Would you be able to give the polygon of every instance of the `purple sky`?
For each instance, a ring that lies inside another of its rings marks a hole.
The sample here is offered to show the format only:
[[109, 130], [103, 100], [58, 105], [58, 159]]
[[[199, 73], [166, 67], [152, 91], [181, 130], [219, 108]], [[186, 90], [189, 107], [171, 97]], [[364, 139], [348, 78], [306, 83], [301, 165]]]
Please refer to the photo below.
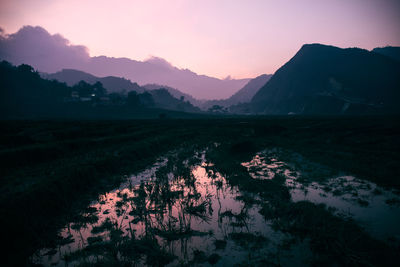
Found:
[[223, 78], [229, 75], [236, 78], [253, 77], [263, 73], [272, 73], [293, 56], [303, 43], [321, 43], [344, 47], [359, 47], [367, 49], [387, 45], [400, 46], [400, 0], [394, 0], [234, 0], [167, 0], [152, 1], [116, 0], [0, 0], [0, 26], [8, 33], [14, 33], [23, 25], [41, 26], [53, 34], [58, 32], [73, 43], [87, 46], [91, 56], [103, 55], [143, 60], [151, 56], [163, 57], [177, 67], [190, 69], [198, 73]]

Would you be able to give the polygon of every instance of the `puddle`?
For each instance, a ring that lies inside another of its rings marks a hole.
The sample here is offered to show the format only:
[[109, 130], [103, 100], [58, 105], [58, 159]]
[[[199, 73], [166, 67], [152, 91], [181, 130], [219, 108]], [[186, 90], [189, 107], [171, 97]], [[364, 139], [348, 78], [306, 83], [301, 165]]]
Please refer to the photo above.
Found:
[[[238, 263], [250, 264], [269, 255], [270, 263], [283, 262], [291, 262], [301, 266], [308, 247], [301, 244], [289, 251], [278, 252], [278, 245], [289, 236], [272, 230], [269, 224], [259, 212], [260, 208], [257, 204], [250, 205], [240, 200], [244, 198], [257, 198], [249, 193], [242, 195], [237, 188], [228, 185], [226, 179], [211, 169], [213, 164], [205, 159], [205, 151], [189, 159], [179, 160], [166, 157], [159, 160], [153, 166], [142, 172], [131, 177], [117, 189], [102, 195], [90, 206], [77, 222], [71, 222], [61, 231], [60, 235], [66, 244], [50, 249], [42, 249], [33, 258], [34, 262], [46, 265], [63, 266], [68, 265], [73, 266], [80, 263], [109, 262], [110, 258], [121, 263], [127, 262], [142, 265], [153, 265], [154, 256], [162, 259], [162, 264], [176, 265], [183, 264], [193, 264], [231, 266]], [[142, 253], [127, 253], [124, 249], [131, 246]], [[279, 258], [277, 253], [297, 256]]]
[[[257, 153], [251, 161], [242, 163], [248, 170], [251, 176], [255, 179], [272, 179], [277, 175], [285, 177], [285, 184], [290, 190], [291, 199], [295, 202], [304, 200], [316, 203], [322, 203], [328, 206], [336, 209], [336, 214], [353, 218], [362, 226], [374, 237], [384, 241], [400, 244], [400, 206], [400, 200], [398, 196], [391, 191], [382, 188], [373, 183], [348, 175], [332, 176], [335, 173], [321, 165], [307, 162], [301, 156], [294, 153], [291, 156], [292, 162], [288, 163], [279, 160], [280, 149], [272, 149]], [[321, 182], [310, 182], [310, 177], [315, 178]], [[304, 170], [296, 170], [296, 166], [301, 166]]]
[[[307, 238], [296, 240], [288, 233], [284, 233], [273, 227], [272, 221], [268, 221], [259, 213], [262, 209], [262, 202], [260, 196], [249, 192], [240, 192], [238, 187], [230, 185], [225, 178], [213, 168], [214, 164], [206, 159], [204, 151], [180, 155], [180, 152], [170, 153], [142, 172], [130, 177], [119, 188], [101, 195], [81, 214], [60, 231], [59, 243], [58, 247], [41, 249], [31, 258], [34, 263], [57, 266], [75, 266], [83, 263], [88, 264], [101, 263], [105, 265], [203, 265], [232, 266], [236, 264], [251, 265], [259, 265], [308, 266], [312, 255]], [[315, 203], [322, 203], [334, 208], [338, 216], [350, 217], [360, 224], [374, 237], [396, 245], [400, 238], [400, 206], [398, 202], [398, 196], [371, 183], [348, 175], [340, 175], [319, 165], [308, 162], [298, 154], [291, 155], [290, 160], [281, 150], [273, 149], [257, 153], [251, 161], [242, 163], [253, 179], [265, 180], [284, 179], [282, 186], [289, 189], [290, 201], [296, 202], [305, 200]]]
[[247, 168], [251, 176], [255, 179], [265, 179], [269, 180], [274, 178], [276, 174], [281, 174], [286, 171], [289, 176], [292, 173], [287, 169], [282, 171], [282, 167], [285, 165], [284, 162], [279, 161], [275, 158], [270, 158], [265, 155], [259, 154], [258, 154], [254, 156], [254, 157], [251, 161], [242, 163], [241, 165]]

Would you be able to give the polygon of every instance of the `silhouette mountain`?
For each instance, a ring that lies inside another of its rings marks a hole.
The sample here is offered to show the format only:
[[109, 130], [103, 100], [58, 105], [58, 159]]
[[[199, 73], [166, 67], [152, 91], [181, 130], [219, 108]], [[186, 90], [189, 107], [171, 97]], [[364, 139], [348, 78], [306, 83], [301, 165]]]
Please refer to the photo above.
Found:
[[263, 87], [272, 76], [272, 75], [263, 74], [250, 80], [244, 87], [230, 97], [226, 99], [220, 100], [211, 100], [207, 101], [200, 106], [204, 109], [207, 109], [215, 105], [219, 105], [225, 107], [227, 107], [241, 103], [246, 103], [250, 102], [253, 97], [261, 87]]
[[192, 106], [192, 100], [200, 102], [189, 95], [183, 93], [176, 89], [157, 85], [148, 85], [141, 87], [137, 83], [133, 83], [129, 80], [122, 78], [110, 76], [101, 78], [81, 71], [69, 69], [65, 69], [59, 72], [51, 74], [42, 73], [41, 76], [46, 79], [51, 80], [56, 80], [60, 82], [65, 82], [68, 86], [73, 86], [82, 81], [92, 84], [99, 82], [106, 88], [109, 93], [120, 93], [124, 94], [133, 91], [140, 93], [147, 91], [152, 95], [155, 105], [160, 108], [190, 112], [198, 112], [201, 110]]
[[187, 69], [180, 69], [173, 66], [165, 60], [160, 58], [154, 57], [144, 61], [138, 61], [125, 58], [117, 58], [102, 56], [90, 57], [87, 47], [73, 45], [66, 39], [59, 34], [51, 35], [44, 29], [40, 27], [25, 26], [15, 33], [7, 35], [0, 32], [0, 59], [5, 60], [17, 65], [25, 63], [30, 65], [41, 72], [52, 73], [60, 71], [63, 69], [74, 69], [83, 71], [99, 77], [111, 76], [124, 77], [141, 85], [146, 84], [153, 83], [166, 85], [177, 89], [198, 99], [219, 99], [228, 97], [235, 93], [247, 83], [250, 79], [224, 79], [224, 80], [203, 75], [199, 75]]
[[389, 57], [398, 61], [400, 61], [400, 47], [394, 47], [389, 46], [385, 47], [375, 48], [371, 51], [373, 52], [381, 54]]
[[49, 80], [56, 80], [61, 82], [65, 82], [67, 85], [72, 86], [76, 84], [82, 80], [88, 83], [92, 84], [97, 82], [101, 82], [108, 92], [115, 92], [120, 93], [124, 92], [135, 91], [141, 93], [145, 91], [145, 89], [141, 87], [136, 83], [133, 83], [129, 80], [123, 78], [111, 76], [105, 77], [97, 77], [88, 73], [81, 71], [70, 69], [63, 69], [62, 71], [51, 74], [41, 73], [42, 77]]
[[198, 107], [199, 107], [206, 101], [202, 100], [199, 100], [188, 94], [186, 94], [182, 92], [177, 89], [168, 86], [164, 86], [156, 84], [146, 84], [141, 87], [147, 89], [145, 90], [152, 90], [165, 89], [174, 97], [178, 99], [181, 99], [182, 96], [185, 101], [189, 101], [192, 104]]
[[[50, 119], [61, 118], [84, 119], [120, 119], [169, 117], [182, 118], [195, 116], [182, 112], [199, 112], [200, 110], [186, 101], [174, 98], [166, 89], [156, 90], [149, 92], [142, 88], [142, 93], [132, 90], [128, 94], [108, 93], [100, 81], [90, 84], [82, 80], [72, 87], [61, 81], [43, 79], [31, 66], [23, 64], [16, 67], [5, 61], [0, 61], [0, 119]], [[89, 76], [81, 73], [81, 77]]]
[[191, 112], [195, 113], [201, 111], [199, 107], [195, 107], [188, 101], [183, 100], [185, 99], [178, 99], [171, 95], [169, 91], [164, 88], [160, 88], [162, 89], [157, 89], [148, 91], [152, 96], [157, 106], [157, 107], [170, 110], [175, 110], [180, 111]]
[[250, 106], [253, 112], [264, 114], [361, 114], [396, 113], [400, 112], [400, 63], [377, 53], [357, 48], [342, 49], [337, 47], [318, 44], [307, 44], [302, 47], [293, 58], [279, 69], [265, 85], [255, 95], [252, 99]]

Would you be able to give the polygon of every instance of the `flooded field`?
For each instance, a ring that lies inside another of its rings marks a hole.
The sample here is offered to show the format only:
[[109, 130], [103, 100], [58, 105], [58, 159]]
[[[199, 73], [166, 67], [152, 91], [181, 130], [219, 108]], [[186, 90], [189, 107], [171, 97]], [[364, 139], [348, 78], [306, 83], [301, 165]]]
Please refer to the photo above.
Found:
[[[400, 204], [400, 196], [398, 190], [386, 190], [371, 182], [357, 178], [339, 171], [332, 170], [325, 166], [308, 161], [297, 153], [292, 152], [290, 153], [277, 149], [272, 149], [257, 153], [251, 161], [241, 164], [247, 167], [251, 176], [255, 179], [272, 179], [277, 175], [283, 175], [285, 179], [285, 183], [289, 189], [291, 200], [295, 202], [302, 201], [309, 201], [317, 204], [322, 203], [329, 207], [334, 209], [334, 214], [340, 216], [352, 218], [361, 225], [373, 236], [379, 239], [395, 243], [398, 247], [400, 243]], [[279, 155], [284, 154], [285, 159], [290, 159], [290, 162], [278, 161]]]
[[256, 266], [307, 266], [320, 263], [325, 264], [366, 265], [370, 259], [364, 254], [368, 245], [397, 250], [400, 245], [400, 198], [398, 192], [384, 189], [373, 183], [313, 162], [294, 152], [276, 148], [262, 150], [243, 161], [220, 154], [218, 144], [202, 149], [183, 149], [171, 151], [142, 172], [129, 176], [118, 188], [100, 195], [82, 212], [60, 230], [56, 246], [39, 250], [31, 258], [32, 262], [49, 266], [124, 265], [128, 266], [159, 265], [175, 266], [208, 265], [231, 266], [235, 265]]

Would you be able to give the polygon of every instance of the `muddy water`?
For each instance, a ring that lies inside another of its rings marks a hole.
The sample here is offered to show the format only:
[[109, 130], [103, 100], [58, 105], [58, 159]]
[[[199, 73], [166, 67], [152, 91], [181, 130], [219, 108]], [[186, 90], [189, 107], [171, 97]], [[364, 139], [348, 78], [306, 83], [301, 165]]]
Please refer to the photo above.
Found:
[[[230, 186], [225, 178], [212, 168], [213, 164], [206, 159], [204, 150], [185, 157], [178, 157], [179, 152], [174, 152], [159, 160], [152, 166], [142, 172], [129, 177], [119, 188], [101, 195], [81, 214], [60, 231], [60, 245], [54, 248], [46, 248], [39, 251], [32, 258], [33, 262], [45, 265], [70, 266], [100, 262], [106, 264], [154, 265], [168, 265], [173, 266], [182, 264], [231, 266], [238, 263], [253, 265], [256, 264], [307, 265], [307, 259], [311, 254], [306, 239], [291, 245], [289, 249], [282, 249], [282, 245], [290, 241], [292, 237], [277, 230], [273, 230], [270, 223], [259, 212], [262, 204], [258, 196], [248, 192], [240, 192], [236, 186]], [[353, 177], [335, 173], [322, 166], [309, 163], [299, 155], [289, 156], [279, 150], [266, 150], [256, 154], [251, 161], [242, 163], [253, 179], [271, 180], [277, 177], [284, 177], [291, 196], [291, 201], [307, 200], [316, 203], [322, 203], [335, 208], [337, 216], [350, 216], [366, 228], [371, 235], [388, 242], [399, 242], [400, 232], [396, 227], [400, 222], [400, 210], [397, 202], [398, 196], [373, 184]]]

